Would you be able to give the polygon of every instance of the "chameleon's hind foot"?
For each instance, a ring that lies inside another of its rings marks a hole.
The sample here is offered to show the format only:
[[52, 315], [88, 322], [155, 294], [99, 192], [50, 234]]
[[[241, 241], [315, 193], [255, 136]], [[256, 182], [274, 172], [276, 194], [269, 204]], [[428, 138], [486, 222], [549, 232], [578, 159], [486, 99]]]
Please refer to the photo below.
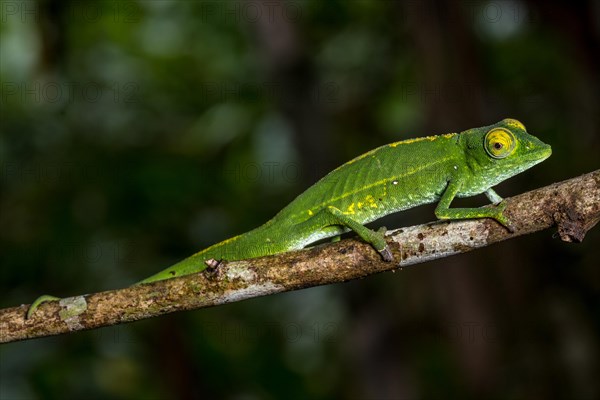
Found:
[[378, 251], [381, 255], [384, 261], [388, 262], [392, 262], [394, 259], [394, 258], [390, 250], [388, 245], [386, 244], [384, 248], [382, 250], [378, 250]]
[[61, 299], [59, 298], [54, 296], [48, 295], [42, 295], [33, 301], [33, 302], [28, 309], [26, 315], [25, 320], [30, 319], [33, 314], [41, 304], [51, 301], [57, 301]]
[[[382, 257], [384, 261], [388, 262], [392, 262], [394, 258], [386, 242], [385, 245], [383, 249], [379, 250], [378, 251]], [[385, 233], [387, 232], [387, 228], [385, 226], [381, 226], [381, 227], [377, 229], [376, 233], [385, 241]]]

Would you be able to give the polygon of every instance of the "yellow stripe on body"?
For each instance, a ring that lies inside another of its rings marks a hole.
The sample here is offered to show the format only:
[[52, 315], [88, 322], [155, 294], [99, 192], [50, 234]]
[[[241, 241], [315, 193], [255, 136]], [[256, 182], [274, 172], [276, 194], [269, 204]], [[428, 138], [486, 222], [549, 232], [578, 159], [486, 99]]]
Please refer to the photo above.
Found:
[[[447, 134], [430, 136], [408, 139], [407, 139], [389, 144], [387, 146], [393, 148], [403, 144], [408, 144], [426, 140], [433, 141], [439, 138], [443, 138], [448, 139], [458, 134], [456, 133], [449, 133]], [[349, 161], [332, 171], [332, 173], [343, 167], [351, 164], [372, 155], [387, 145], [384, 145], [369, 151]]]
[[199, 255], [215, 248], [219, 247], [237, 240], [246, 234], [240, 234], [222, 241], [214, 244], [197, 252], [197, 253], [193, 254], [193, 256]]
[[388, 145], [390, 147], [394, 148], [400, 145], [413, 143], [422, 141], [426, 140], [433, 141], [439, 138], [443, 138], [447, 139], [451, 138], [456, 135], [458, 134], [456, 133], [450, 133], [448, 134], [447, 134], [431, 136], [408, 139], [401, 141], [395, 142]]
[[[378, 186], [393, 181], [397, 181], [437, 164], [445, 162], [451, 158], [444, 158], [425, 165], [421, 165], [417, 168], [413, 169], [402, 175], [394, 176], [390, 178], [383, 179], [370, 184], [345, 193], [335, 198], [330, 199], [315, 206], [308, 210], [309, 215], [311, 211], [317, 211], [326, 205], [355, 194], [358, 192]], [[371, 207], [376, 208], [378, 207], [372, 195], [367, 195], [364, 202], [368, 202]], [[358, 202], [357, 207], [362, 208], [363, 204], [362, 202]], [[357, 213], [353, 210], [352, 214]], [[350, 208], [354, 203], [349, 206]]]

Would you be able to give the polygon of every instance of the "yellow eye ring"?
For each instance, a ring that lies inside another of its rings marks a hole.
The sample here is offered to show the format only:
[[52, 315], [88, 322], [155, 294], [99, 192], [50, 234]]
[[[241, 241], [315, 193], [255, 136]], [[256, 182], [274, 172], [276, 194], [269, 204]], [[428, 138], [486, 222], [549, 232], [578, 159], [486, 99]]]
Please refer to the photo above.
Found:
[[514, 151], [516, 143], [516, 139], [512, 133], [506, 129], [502, 128], [494, 128], [487, 133], [484, 139], [484, 146], [487, 153], [492, 157], [496, 159], [501, 159], [506, 157]]

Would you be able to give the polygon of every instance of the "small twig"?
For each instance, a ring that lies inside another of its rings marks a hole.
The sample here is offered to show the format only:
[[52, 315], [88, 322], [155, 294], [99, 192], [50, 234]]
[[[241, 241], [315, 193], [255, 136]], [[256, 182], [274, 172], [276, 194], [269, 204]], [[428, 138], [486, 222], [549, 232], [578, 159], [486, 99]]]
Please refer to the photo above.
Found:
[[507, 239], [545, 229], [557, 224], [560, 239], [570, 242], [580, 242], [586, 234], [600, 219], [600, 169], [591, 173], [516, 196], [507, 200], [508, 206], [506, 212], [515, 227], [515, 232], [511, 233], [492, 220], [486, 219], [448, 222], [436, 222], [388, 232], [388, 241], [396, 261], [392, 263], [383, 262], [378, 254], [368, 245], [358, 240], [350, 239], [309, 249], [250, 260], [219, 264], [216, 271], [205, 272], [133, 287], [67, 298], [42, 305], [28, 321], [24, 318], [29, 305], [0, 310], [0, 343], [10, 342], [124, 323], [174, 312], [218, 305], [270, 294], [361, 278], [373, 274], [473, 250]]

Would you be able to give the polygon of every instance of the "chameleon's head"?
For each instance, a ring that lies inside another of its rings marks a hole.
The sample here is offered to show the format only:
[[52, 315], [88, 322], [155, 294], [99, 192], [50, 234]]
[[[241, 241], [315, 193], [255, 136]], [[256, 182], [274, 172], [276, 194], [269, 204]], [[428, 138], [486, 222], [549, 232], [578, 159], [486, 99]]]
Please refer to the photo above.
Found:
[[465, 132], [467, 163], [473, 173], [469, 185], [476, 193], [480, 193], [512, 176], [517, 174], [543, 161], [551, 155], [551, 147], [526, 132], [525, 126], [520, 122], [514, 119], [505, 119], [495, 124], [470, 130]]

